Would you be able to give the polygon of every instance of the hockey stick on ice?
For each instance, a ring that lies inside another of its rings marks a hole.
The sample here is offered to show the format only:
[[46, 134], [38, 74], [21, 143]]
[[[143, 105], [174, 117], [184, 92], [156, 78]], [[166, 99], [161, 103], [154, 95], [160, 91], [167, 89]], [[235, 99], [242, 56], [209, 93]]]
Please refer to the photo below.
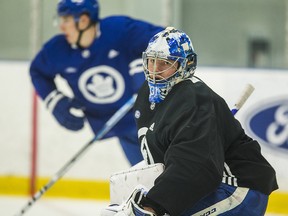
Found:
[[43, 194], [55, 184], [75, 163], [88, 149], [94, 142], [102, 139], [106, 134], [108, 132], [125, 116], [132, 107], [136, 99], [136, 95], [132, 95], [134, 96], [126, 102], [105, 124], [102, 128], [95, 136], [95, 137], [79, 150], [79, 152], [74, 156], [52, 177], [50, 181], [39, 190], [19, 212], [14, 216], [22, 216], [37, 200], [41, 198]]
[[254, 87], [251, 84], [247, 84], [240, 97], [236, 102], [234, 106], [231, 111], [234, 116], [243, 105], [247, 100], [253, 92], [254, 91]]

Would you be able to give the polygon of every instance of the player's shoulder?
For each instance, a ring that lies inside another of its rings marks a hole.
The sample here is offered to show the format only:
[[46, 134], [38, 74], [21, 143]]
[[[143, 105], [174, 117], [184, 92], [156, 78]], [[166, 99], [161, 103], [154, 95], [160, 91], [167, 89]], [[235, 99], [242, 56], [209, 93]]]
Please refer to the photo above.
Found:
[[54, 36], [45, 43], [43, 47], [45, 48], [43, 49], [51, 50], [55, 50], [55, 48], [64, 47], [68, 47], [69, 45], [64, 35], [60, 34], [58, 34]]
[[215, 99], [215, 94], [213, 90], [203, 82], [193, 77], [189, 79], [179, 83], [172, 88], [171, 94], [173, 102], [170, 103], [172, 103], [180, 105], [184, 107], [190, 107], [192, 110], [196, 105], [197, 107], [202, 106], [209, 106], [212, 104]]
[[184, 82], [187, 86], [186, 91], [185, 90], [183, 91], [187, 94], [194, 94], [195, 96], [204, 97], [213, 97], [215, 93], [207, 84], [197, 77], [194, 77], [193, 75], [193, 77], [189, 79]]
[[[106, 17], [100, 20], [100, 26], [103, 27], [111, 29], [120, 29], [126, 26], [131, 22], [133, 22], [133, 19], [127, 16], [108, 16], [110, 17]], [[122, 31], [124, 30], [123, 28]]]
[[207, 94], [209, 95], [210, 90], [208, 86], [205, 83], [198, 79], [194, 77], [190, 78], [181, 82], [173, 87], [173, 90], [180, 93], [176, 93], [176, 94], [180, 94], [184, 96], [190, 97], [192, 96], [194, 97], [198, 95], [198, 94], [202, 95], [203, 93], [203, 96]]
[[113, 29], [116, 30], [121, 29], [121, 31], [129, 31], [129, 29], [136, 28], [144, 28], [148, 26], [154, 26], [153, 24], [143, 20], [130, 17], [131, 16], [118, 15], [120, 16], [111, 16], [101, 19], [100, 24], [100, 26], [105, 26], [105, 28]]
[[190, 79], [191, 82], [190, 83], [188, 91], [186, 91], [187, 95], [190, 91], [190, 94], [193, 94], [193, 98], [195, 98], [195, 103], [199, 106], [208, 108], [213, 109], [213, 107], [217, 104], [221, 106], [222, 106], [227, 103], [225, 101], [225, 100], [204, 82], [198, 78], [193, 78], [195, 79]]
[[[110, 16], [100, 20], [100, 25], [101, 35], [108, 40], [112, 37], [116, 40], [118, 39], [116, 38], [121, 38], [125, 40], [126, 41], [130, 39], [135, 41], [139, 41], [143, 40], [143, 38], [149, 39], [157, 32], [161, 31], [162, 27], [157, 26], [151, 23], [137, 19], [132, 18], [128, 16]], [[148, 41], [145, 40], [145, 46], [147, 45]]]
[[130, 22], [136, 21], [137, 20], [128, 16], [122, 15], [115, 15], [113, 16], [109, 16], [102, 19], [101, 20], [101, 25], [104, 24], [111, 24], [109, 25], [119, 24], [124, 25]]

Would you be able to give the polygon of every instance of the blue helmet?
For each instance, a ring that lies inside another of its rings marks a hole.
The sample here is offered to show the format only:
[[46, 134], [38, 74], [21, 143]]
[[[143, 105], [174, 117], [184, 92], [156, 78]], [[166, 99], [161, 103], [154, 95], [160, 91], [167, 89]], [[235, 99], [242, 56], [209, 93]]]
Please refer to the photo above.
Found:
[[[149, 100], [153, 103], [158, 103], [164, 100], [166, 96], [175, 84], [180, 82], [193, 76], [197, 65], [197, 56], [195, 52], [191, 41], [188, 35], [183, 32], [172, 27], [168, 27], [162, 31], [157, 34], [150, 40], [147, 48], [143, 54], [143, 65], [146, 79], [148, 83], [150, 90]], [[161, 79], [161, 73], [165, 72], [165, 70], [161, 71], [152, 71], [148, 69], [148, 59], [152, 59], [154, 63], [155, 62], [160, 61], [165, 61], [169, 67], [174, 67], [178, 65], [174, 73], [168, 77], [164, 78], [163, 76]]]
[[59, 16], [65, 16], [69, 15], [73, 16], [76, 20], [78, 20], [82, 14], [88, 14], [91, 20], [91, 21], [95, 23], [99, 21], [99, 5], [97, 0], [59, 0], [59, 2], [57, 8], [57, 12]]

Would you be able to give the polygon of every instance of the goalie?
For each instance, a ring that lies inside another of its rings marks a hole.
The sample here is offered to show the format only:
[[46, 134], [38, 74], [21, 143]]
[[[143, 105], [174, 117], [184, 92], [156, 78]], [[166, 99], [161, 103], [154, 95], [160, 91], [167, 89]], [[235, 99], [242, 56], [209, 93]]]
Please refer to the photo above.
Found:
[[270, 193], [278, 188], [274, 170], [262, 155], [258, 142], [246, 135], [241, 125], [234, 117], [225, 101], [205, 84], [193, 75], [197, 64], [197, 57], [190, 39], [185, 33], [169, 26], [151, 39], [146, 50], [143, 54], [143, 64], [147, 82], [146, 81], [140, 90], [134, 108], [135, 115], [138, 131], [138, 136], [145, 161], [149, 164], [163, 163], [165, 167], [164, 171], [157, 177], [151, 189], [139, 186], [134, 190], [128, 200], [119, 206], [111, 206], [106, 209], [106, 213], [110, 211], [112, 215], [158, 215], [184, 216], [197, 215], [219, 215], [223, 216], [240, 215], [250, 215], [257, 216], [264, 215]]

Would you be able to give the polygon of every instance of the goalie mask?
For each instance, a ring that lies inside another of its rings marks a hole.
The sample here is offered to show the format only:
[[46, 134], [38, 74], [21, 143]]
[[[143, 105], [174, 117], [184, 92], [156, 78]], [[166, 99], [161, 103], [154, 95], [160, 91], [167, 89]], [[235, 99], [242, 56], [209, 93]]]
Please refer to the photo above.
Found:
[[162, 31], [157, 34], [150, 40], [147, 48], [143, 54], [143, 64], [145, 76], [149, 86], [150, 91], [149, 98], [150, 103], [159, 103], [164, 100], [166, 96], [175, 84], [180, 82], [193, 76], [197, 64], [197, 60], [192, 43], [189, 37], [183, 32], [172, 27], [168, 27]]

